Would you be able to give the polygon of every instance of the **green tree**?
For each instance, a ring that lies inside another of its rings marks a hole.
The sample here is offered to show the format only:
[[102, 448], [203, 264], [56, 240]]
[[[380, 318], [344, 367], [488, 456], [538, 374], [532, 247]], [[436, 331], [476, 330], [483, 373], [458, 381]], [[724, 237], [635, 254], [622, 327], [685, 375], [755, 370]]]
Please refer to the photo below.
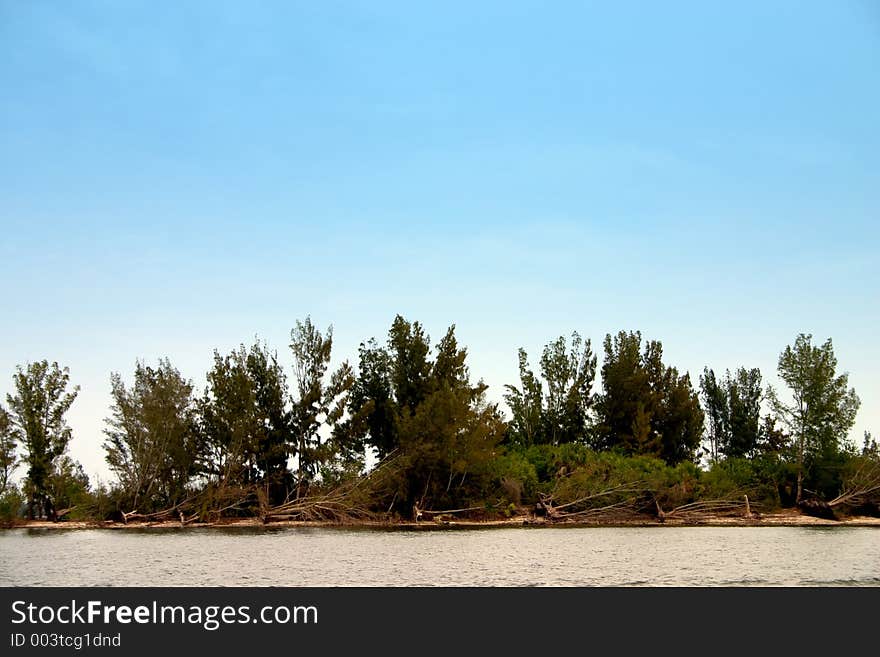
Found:
[[54, 519], [55, 509], [48, 487], [48, 479], [52, 472], [55, 459], [64, 453], [73, 434], [64, 417], [78, 394], [79, 387], [75, 386], [69, 391], [69, 370], [44, 360], [18, 367], [14, 376], [16, 395], [6, 395], [13, 426], [17, 431], [25, 450], [25, 462], [28, 468], [25, 489], [28, 499], [28, 518], [33, 519], [37, 513], [43, 512], [47, 518]]
[[16, 454], [16, 447], [19, 437], [9, 413], [0, 404], [0, 495], [6, 492], [12, 485], [12, 476], [18, 464], [18, 460]]
[[759, 447], [761, 433], [760, 420], [761, 403], [764, 397], [760, 370], [756, 368], [749, 369], [739, 367], [732, 378], [728, 372], [726, 378], [727, 396], [729, 412], [729, 435], [723, 450], [725, 456], [739, 458], [754, 455]]
[[597, 401], [599, 422], [596, 445], [599, 449], [618, 449], [629, 454], [657, 454], [659, 450], [650, 427], [656, 404], [656, 400], [649, 376], [641, 351], [641, 333], [620, 331], [612, 340], [611, 334], [605, 336], [603, 365], [601, 369], [602, 391]]
[[596, 358], [592, 351], [590, 339], [585, 341], [574, 331], [569, 345], [562, 336], [544, 346], [540, 364], [541, 379], [537, 378], [529, 367], [527, 353], [522, 349], [518, 351], [521, 388], [507, 384], [505, 398], [511, 412], [510, 436], [513, 442], [526, 446], [534, 444], [549, 444], [554, 445], [586, 441], [594, 398], [592, 389], [596, 368]]
[[298, 491], [302, 493], [322, 469], [335, 470], [358, 470], [363, 461], [361, 443], [344, 422], [344, 417], [349, 393], [355, 382], [353, 371], [348, 362], [343, 362], [336, 370], [329, 372], [333, 340], [331, 326], [323, 336], [307, 316], [304, 322], [297, 321], [291, 333], [291, 348], [294, 358], [294, 371], [297, 395], [293, 402], [293, 439], [298, 459]]
[[353, 432], [361, 436], [366, 446], [373, 448], [379, 458], [383, 459], [400, 447], [399, 425], [402, 417], [412, 414], [437, 385], [434, 376], [455, 378], [460, 375], [461, 365], [453, 343], [448, 340], [436, 368], [430, 359], [430, 339], [419, 322], [410, 322], [397, 314], [389, 330], [386, 346], [381, 346], [374, 338], [360, 345], [358, 374], [353, 384], [348, 406]]
[[383, 510], [396, 509], [408, 514], [415, 508], [436, 509], [482, 501], [494, 472], [490, 464], [498, 454], [497, 447], [504, 434], [505, 425], [497, 406], [486, 401], [484, 382], [471, 384], [467, 362], [467, 351], [459, 345], [452, 325], [435, 348], [435, 357], [431, 359], [430, 338], [418, 322], [411, 322], [397, 315], [389, 331], [387, 346], [382, 348], [374, 339], [361, 345], [359, 370], [348, 406], [352, 427], [383, 458], [394, 453], [396, 464], [385, 488], [375, 501]]
[[725, 387], [718, 381], [713, 369], [706, 367], [700, 378], [701, 397], [706, 418], [706, 437], [709, 448], [709, 458], [714, 462], [718, 460], [721, 453], [721, 447], [724, 443], [728, 434], [729, 416], [728, 402]]
[[111, 392], [113, 400], [110, 417], [106, 419], [104, 447], [108, 464], [117, 477], [123, 501], [133, 509], [151, 510], [172, 507], [185, 499], [191, 479], [196, 475], [201, 449], [196, 423], [195, 406], [192, 383], [184, 379], [168, 359], [160, 359], [156, 368], [137, 361], [132, 386], [127, 387], [118, 373], [111, 374]]
[[53, 471], [47, 479], [47, 489], [55, 507], [59, 513], [65, 513], [74, 509], [79, 506], [89, 505], [91, 501], [89, 479], [82, 466], [79, 462], [74, 460], [67, 455], [61, 455], [53, 465]]
[[544, 423], [550, 444], [554, 445], [585, 440], [589, 417], [593, 401], [592, 390], [597, 360], [592, 351], [590, 339], [583, 341], [578, 333], [574, 332], [571, 337], [570, 349], [562, 336], [545, 346], [540, 363], [542, 379], [546, 382], [547, 394], [544, 409]]
[[248, 351], [245, 362], [253, 395], [254, 434], [251, 446], [257, 474], [271, 503], [281, 503], [292, 486], [292, 478], [288, 465], [292, 447], [292, 413], [289, 407], [289, 392], [286, 376], [275, 352], [270, 352], [267, 346], [256, 342]]
[[620, 331], [613, 339], [610, 334], [605, 337], [602, 373], [603, 387], [596, 404], [599, 418], [595, 443], [598, 449], [616, 449], [628, 454], [639, 454], [659, 457], [671, 464], [693, 460], [701, 439], [704, 416], [688, 374], [680, 374], [676, 368], [664, 365], [662, 361], [662, 344], [658, 341], [648, 341], [641, 350], [641, 333]]
[[[417, 323], [410, 325], [398, 315], [390, 333], [393, 371], [416, 373], [399, 388], [405, 395], [416, 389], [421, 398], [412, 409], [409, 403], [399, 404], [398, 436], [405, 467], [400, 486], [397, 491], [406, 508], [449, 508], [468, 504], [477, 498], [492, 471], [490, 466], [505, 430], [503, 419], [496, 405], [488, 403], [485, 397], [486, 385], [481, 381], [471, 385], [466, 359], [466, 349], [459, 347], [452, 325], [437, 346], [435, 359], [431, 363], [423, 349], [430, 341]], [[400, 334], [409, 336], [409, 343], [405, 349], [394, 349], [395, 340]], [[415, 358], [415, 363], [403, 364], [396, 361], [401, 358]]]
[[658, 456], [670, 464], [693, 461], [701, 440], [704, 417], [697, 394], [693, 388], [688, 373], [680, 374], [675, 367], [664, 367], [662, 377], [654, 392], [660, 398], [651, 420], [651, 430], [656, 435], [660, 446]]
[[710, 455], [714, 461], [721, 456], [731, 458], [742, 458], [754, 455], [758, 451], [761, 437], [761, 429], [760, 408], [763, 396], [760, 370], [756, 368], [750, 369], [739, 367], [732, 376], [728, 369], [722, 379], [718, 380], [713, 370], [705, 368], [700, 380], [700, 385], [706, 418], [706, 433], [710, 448]]
[[541, 381], [530, 368], [526, 351], [520, 347], [518, 354], [520, 380], [521, 384], [519, 388], [509, 384], [505, 386], [507, 391], [503, 396], [511, 412], [511, 418], [508, 429], [510, 442], [526, 447], [546, 442], [542, 425], [544, 393]]
[[487, 403], [484, 396], [485, 387], [479, 384], [475, 389], [462, 386], [442, 386], [427, 396], [414, 412], [402, 414], [399, 425], [400, 445], [404, 466], [400, 482], [395, 494], [407, 511], [416, 505], [423, 509], [447, 509], [483, 503], [487, 477], [491, 477], [491, 466], [505, 431], [503, 418], [495, 405]]
[[873, 438], [870, 431], [866, 430], [863, 436], [863, 444], [861, 452], [862, 456], [876, 459], [880, 458], [880, 446], [875, 438]]
[[837, 362], [830, 337], [822, 346], [813, 345], [811, 334], [799, 334], [793, 345], [787, 346], [779, 357], [778, 374], [790, 389], [791, 401], [783, 401], [772, 387], [767, 393], [772, 407], [793, 438], [797, 476], [796, 502], [800, 502], [803, 494], [803, 482], [811, 461], [817, 458], [834, 458], [839, 454], [841, 445], [854, 423], [860, 401], [853, 389], [848, 387], [848, 373], [836, 374]]
[[387, 350], [379, 345], [375, 339], [371, 339], [359, 346], [359, 368], [349, 399], [348, 408], [351, 419], [350, 424], [352, 432], [361, 436], [367, 446], [372, 447], [381, 461], [398, 447], [397, 424], [399, 410], [391, 383], [391, 359]]
[[288, 391], [285, 375], [275, 353], [269, 351], [266, 345], [257, 342], [248, 349], [243, 345], [225, 356], [215, 351], [214, 365], [208, 375], [208, 386], [198, 405], [200, 429], [205, 450], [202, 472], [219, 488], [264, 486], [272, 502], [283, 499], [291, 483], [287, 464], [292, 444], [291, 413], [287, 407]]
[[388, 345], [391, 356], [391, 381], [395, 397], [399, 408], [414, 412], [416, 408], [425, 398], [429, 392], [431, 371], [431, 364], [428, 357], [430, 350], [430, 339], [419, 322], [410, 322], [397, 314], [392, 324], [389, 334]]

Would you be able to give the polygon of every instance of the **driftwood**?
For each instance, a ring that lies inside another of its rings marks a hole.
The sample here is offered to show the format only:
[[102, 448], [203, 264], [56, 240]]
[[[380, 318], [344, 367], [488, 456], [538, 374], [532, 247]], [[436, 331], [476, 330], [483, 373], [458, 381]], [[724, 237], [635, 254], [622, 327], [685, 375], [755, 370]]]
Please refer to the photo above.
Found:
[[834, 510], [829, 504], [817, 498], [806, 498], [797, 503], [797, 508], [806, 515], [832, 520], [837, 520]]
[[445, 510], [427, 510], [419, 509], [417, 505], [415, 508], [417, 515], [415, 515], [416, 521], [423, 516], [427, 516], [436, 521], [440, 521], [443, 516], [484, 510], [486, 506], [475, 506], [464, 508]]
[[170, 520], [176, 517], [180, 519], [185, 525], [195, 521], [199, 516], [198, 512], [190, 515], [192, 516], [186, 516], [184, 510], [191, 505], [198, 496], [192, 496], [168, 508], [150, 513], [142, 513], [135, 509], [128, 512], [119, 512], [119, 516], [125, 525], [130, 521], [157, 521]]
[[[598, 518], [622, 518], [636, 515], [642, 511], [642, 501], [645, 491], [641, 486], [641, 482], [635, 482], [615, 486], [598, 492], [582, 496], [576, 499], [559, 504], [555, 504], [554, 494], [540, 494], [535, 509], [535, 515], [545, 517], [550, 521], [569, 521], [588, 520]], [[625, 494], [630, 496], [614, 502], [607, 503], [608, 497]]]

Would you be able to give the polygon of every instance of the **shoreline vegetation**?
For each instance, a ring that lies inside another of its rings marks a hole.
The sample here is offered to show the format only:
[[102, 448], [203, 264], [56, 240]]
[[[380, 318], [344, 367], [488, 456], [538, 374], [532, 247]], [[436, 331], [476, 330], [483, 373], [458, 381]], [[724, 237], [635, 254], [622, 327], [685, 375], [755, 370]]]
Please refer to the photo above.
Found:
[[60, 522], [41, 520], [18, 520], [4, 528], [9, 529], [71, 530], [88, 529], [128, 530], [171, 529], [238, 529], [319, 528], [395, 530], [425, 530], [533, 527], [576, 528], [607, 527], [837, 527], [880, 527], [880, 518], [869, 516], [851, 516], [835, 520], [808, 515], [792, 509], [757, 515], [752, 517], [711, 514], [661, 520], [654, 518], [609, 518], [589, 520], [570, 520], [554, 521], [527, 513], [506, 518], [485, 520], [440, 518], [425, 521], [401, 520], [366, 520], [343, 522], [324, 520], [285, 520], [266, 523], [257, 518], [225, 518], [212, 522], [186, 524], [174, 520], [118, 522], [110, 520], [85, 520]]
[[[764, 387], [759, 369], [743, 367], [721, 374], [706, 366], [696, 388], [687, 374], [664, 362], [662, 343], [628, 330], [604, 336], [601, 368], [590, 341], [575, 332], [547, 343], [534, 369], [524, 348], [518, 351], [519, 381], [504, 386], [504, 405], [488, 401], [484, 380], [473, 381], [453, 324], [434, 346], [421, 324], [396, 316], [384, 344], [372, 338], [360, 344], [357, 363], [331, 368], [332, 328], [322, 333], [308, 318], [291, 330], [290, 369], [260, 340], [224, 355], [217, 351], [201, 392], [165, 358], [153, 366], [137, 361], [132, 378], [110, 374], [112, 404], [105, 422], [103, 450], [115, 481], [95, 486], [67, 450], [74, 434], [64, 418], [79, 393], [67, 369], [45, 360], [18, 367], [5, 406], [0, 405], [0, 526], [40, 528], [258, 527], [313, 526], [412, 528], [515, 526], [880, 525], [880, 448], [867, 431], [861, 446], [848, 439], [860, 404], [845, 372], [839, 374], [831, 340], [815, 346], [811, 335], [801, 334], [779, 354], [778, 374], [786, 390]], [[19, 465], [27, 473], [19, 484], [11, 476]]]

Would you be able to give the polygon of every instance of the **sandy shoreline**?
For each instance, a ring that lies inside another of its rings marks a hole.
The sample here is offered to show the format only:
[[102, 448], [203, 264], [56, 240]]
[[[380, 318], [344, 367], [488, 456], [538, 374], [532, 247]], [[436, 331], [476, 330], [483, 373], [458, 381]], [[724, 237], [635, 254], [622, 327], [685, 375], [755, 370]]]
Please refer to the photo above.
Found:
[[265, 524], [257, 518], [231, 519], [210, 523], [192, 523], [185, 525], [176, 521], [138, 522], [125, 523], [108, 521], [20, 521], [4, 529], [30, 529], [61, 530], [94, 529], [121, 530], [214, 528], [221, 529], [250, 528], [258, 529], [324, 527], [328, 528], [398, 530], [434, 530], [448, 528], [472, 529], [502, 527], [694, 527], [702, 526], [797, 527], [880, 527], [880, 517], [861, 516], [832, 520], [809, 516], [793, 510], [766, 514], [751, 518], [707, 514], [696, 517], [682, 518], [669, 518], [662, 522], [652, 518], [582, 520], [576, 521], [548, 521], [544, 518], [531, 516], [517, 516], [506, 519], [491, 520], [395, 521], [362, 521], [344, 524], [320, 521], [275, 521]]

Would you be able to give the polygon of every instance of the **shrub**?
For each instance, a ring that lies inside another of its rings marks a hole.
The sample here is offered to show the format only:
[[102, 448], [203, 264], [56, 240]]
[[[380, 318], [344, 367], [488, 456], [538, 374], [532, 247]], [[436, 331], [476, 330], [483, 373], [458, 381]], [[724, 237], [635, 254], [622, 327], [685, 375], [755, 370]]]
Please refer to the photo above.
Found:
[[12, 486], [5, 491], [0, 496], [0, 526], [12, 526], [21, 516], [21, 510], [25, 502], [24, 497], [16, 487]]
[[533, 502], [538, 488], [538, 477], [533, 464], [520, 451], [509, 451], [498, 456], [491, 464], [493, 480], [507, 501], [516, 505]]

